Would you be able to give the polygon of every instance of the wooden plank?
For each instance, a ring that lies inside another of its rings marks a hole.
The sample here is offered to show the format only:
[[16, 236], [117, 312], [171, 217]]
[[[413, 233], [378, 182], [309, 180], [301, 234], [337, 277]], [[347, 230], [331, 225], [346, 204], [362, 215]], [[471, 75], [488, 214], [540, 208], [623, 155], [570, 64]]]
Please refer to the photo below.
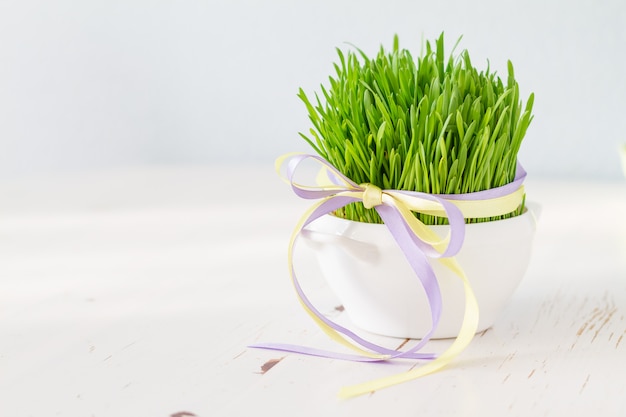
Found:
[[[226, 173], [214, 170], [139, 171], [99, 178], [100, 192], [91, 191], [89, 178], [71, 184], [44, 180], [0, 211], [0, 415], [63, 415], [246, 416], [250, 414], [376, 416], [451, 415], [584, 415], [592, 412], [606, 416], [624, 415], [626, 390], [621, 378], [626, 372], [626, 195], [624, 184], [572, 183], [557, 181], [528, 182], [527, 190], [543, 207], [529, 272], [494, 327], [476, 337], [468, 349], [447, 369], [428, 377], [350, 400], [337, 400], [340, 387], [412, 369], [413, 362], [362, 364], [246, 348], [254, 342], [282, 342], [339, 350], [306, 316], [297, 303], [286, 270], [286, 243], [295, 221], [308, 203], [295, 199], [271, 173], [248, 168], [244, 175], [232, 169]], [[321, 309], [344, 323], [348, 318], [322, 281], [310, 254], [303, 247], [298, 250], [298, 271]], [[255, 202], [249, 207], [241, 195], [230, 193], [227, 184], [213, 185], [219, 176], [250, 181]], [[405, 340], [370, 336], [392, 348], [405, 344]], [[37, 191], [50, 198], [56, 186], [63, 201], [36, 199]], [[441, 352], [450, 341], [434, 341], [428, 348]], [[214, 189], [202, 198], [197, 195], [201, 187]], [[0, 184], [0, 191], [15, 190], [15, 185]], [[79, 197], [88, 194], [88, 204]]]

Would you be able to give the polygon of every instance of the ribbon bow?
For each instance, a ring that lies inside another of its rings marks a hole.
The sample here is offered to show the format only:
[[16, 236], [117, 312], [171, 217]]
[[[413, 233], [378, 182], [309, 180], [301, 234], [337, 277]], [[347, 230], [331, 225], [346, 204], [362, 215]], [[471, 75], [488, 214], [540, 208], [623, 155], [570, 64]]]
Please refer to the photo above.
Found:
[[[463, 245], [466, 218], [492, 217], [512, 212], [519, 206], [524, 196], [523, 181], [526, 174], [519, 164], [515, 180], [505, 186], [470, 194], [439, 195], [398, 190], [383, 190], [372, 184], [356, 184], [321, 157], [307, 154], [287, 154], [277, 159], [276, 168], [279, 174], [285, 169], [284, 179], [290, 184], [295, 194], [302, 198], [319, 200], [303, 214], [296, 226], [289, 242], [288, 260], [291, 279], [302, 306], [324, 332], [334, 340], [356, 351], [361, 355], [344, 354], [285, 344], [257, 344], [252, 347], [280, 350], [324, 357], [365, 362], [385, 361], [396, 358], [415, 359], [436, 359], [420, 367], [403, 373], [341, 389], [339, 396], [345, 398], [362, 394], [417, 378], [441, 369], [466, 348], [476, 332], [478, 324], [478, 306], [472, 289], [463, 271], [454, 257]], [[391, 233], [424, 288], [430, 306], [432, 327], [415, 346], [405, 351], [390, 350], [367, 341], [348, 329], [330, 320], [317, 310], [306, 296], [296, 277], [293, 261], [293, 251], [300, 232], [313, 221], [353, 202], [362, 202], [365, 207], [375, 209]], [[464, 319], [460, 331], [452, 345], [440, 355], [419, 352], [431, 338], [440, 320], [442, 307], [440, 289], [434, 272], [427, 258], [436, 258], [455, 273], [462, 281], [466, 295]], [[441, 238], [414, 216], [413, 212], [447, 217], [450, 228], [447, 237]], [[298, 167], [306, 160], [312, 160], [322, 167], [315, 185], [305, 185], [297, 183], [294, 178]]]

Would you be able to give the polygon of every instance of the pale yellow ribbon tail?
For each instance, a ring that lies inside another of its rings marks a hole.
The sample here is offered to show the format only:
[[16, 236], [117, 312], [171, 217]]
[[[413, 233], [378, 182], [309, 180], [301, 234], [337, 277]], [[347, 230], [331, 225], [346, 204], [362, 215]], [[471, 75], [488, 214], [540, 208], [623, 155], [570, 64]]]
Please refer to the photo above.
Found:
[[461, 279], [464, 286], [465, 294], [465, 314], [461, 329], [457, 337], [451, 346], [435, 360], [415, 369], [405, 372], [359, 384], [342, 388], [339, 393], [339, 397], [344, 399], [361, 395], [419, 378], [437, 371], [446, 366], [468, 346], [473, 338], [478, 328], [479, 310], [476, 299], [467, 278], [454, 258], [446, 258], [439, 260], [458, 274]]

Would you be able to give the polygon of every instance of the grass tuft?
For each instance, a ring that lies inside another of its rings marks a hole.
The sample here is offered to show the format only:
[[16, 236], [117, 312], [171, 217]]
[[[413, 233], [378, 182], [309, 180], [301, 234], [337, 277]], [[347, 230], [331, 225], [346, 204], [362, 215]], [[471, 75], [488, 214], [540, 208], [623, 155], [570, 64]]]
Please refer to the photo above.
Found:
[[[387, 51], [382, 47], [373, 59], [360, 50], [344, 52], [337, 48], [339, 61], [334, 64], [335, 74], [329, 77], [329, 84], [311, 99], [301, 88], [298, 95], [305, 105], [313, 125], [308, 134], [299, 133], [314, 149], [355, 183], [372, 183], [383, 189], [409, 190], [437, 194], [454, 194], [476, 192], [504, 185], [514, 180], [519, 148], [531, 121], [534, 94], [530, 94], [525, 105], [521, 101], [512, 63], [508, 61], [508, 74], [505, 82], [488, 69], [479, 72], [473, 65], [466, 49], [457, 55], [444, 56], [444, 37], [443, 32], [432, 46], [427, 40], [424, 51], [416, 61], [408, 50], [399, 48], [398, 36], [394, 37], [392, 51]], [[375, 209], [365, 209], [360, 202], [338, 210], [334, 215], [355, 221], [382, 223]], [[446, 224], [446, 218], [416, 214], [425, 224]], [[496, 218], [468, 219], [468, 222], [482, 222], [515, 216], [523, 212], [523, 203], [516, 211]]]

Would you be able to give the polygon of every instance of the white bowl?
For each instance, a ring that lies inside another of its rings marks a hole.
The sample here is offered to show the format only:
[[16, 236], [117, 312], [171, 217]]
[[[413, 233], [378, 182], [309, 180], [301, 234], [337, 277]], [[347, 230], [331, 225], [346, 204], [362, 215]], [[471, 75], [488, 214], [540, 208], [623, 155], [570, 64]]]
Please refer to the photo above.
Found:
[[[315, 252], [321, 270], [331, 288], [342, 302], [349, 317], [356, 326], [373, 333], [400, 338], [422, 338], [432, 327], [429, 304], [419, 281], [385, 225], [350, 221], [327, 215], [311, 223], [302, 233], [302, 237]], [[532, 205], [524, 214], [510, 219], [466, 225], [464, 245], [456, 257], [466, 274], [477, 299], [480, 316], [478, 332], [491, 327], [523, 277], [530, 259], [532, 242], [536, 227], [537, 206]], [[442, 316], [433, 338], [455, 337], [460, 330], [464, 314], [464, 290], [460, 278], [436, 260], [429, 259], [439, 282], [442, 295]], [[431, 226], [440, 236], [445, 236], [449, 226]]]

